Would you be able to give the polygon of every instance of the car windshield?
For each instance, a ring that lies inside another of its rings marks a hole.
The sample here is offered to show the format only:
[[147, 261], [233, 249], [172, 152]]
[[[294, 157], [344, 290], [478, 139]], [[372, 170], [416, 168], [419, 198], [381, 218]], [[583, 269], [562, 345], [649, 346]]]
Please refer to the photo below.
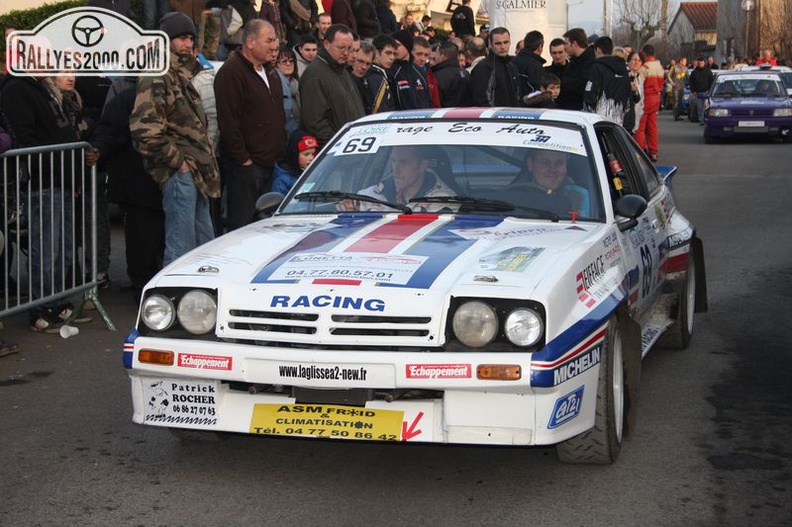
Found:
[[715, 97], [776, 97], [785, 96], [786, 90], [782, 84], [778, 75], [762, 74], [749, 75], [726, 75], [717, 77], [712, 94]]
[[501, 215], [554, 221], [569, 220], [604, 221], [604, 211], [598, 179], [580, 128], [570, 125], [530, 122], [423, 120], [419, 122], [389, 121], [354, 125], [314, 162], [280, 208], [280, 214], [356, 212], [382, 212]]

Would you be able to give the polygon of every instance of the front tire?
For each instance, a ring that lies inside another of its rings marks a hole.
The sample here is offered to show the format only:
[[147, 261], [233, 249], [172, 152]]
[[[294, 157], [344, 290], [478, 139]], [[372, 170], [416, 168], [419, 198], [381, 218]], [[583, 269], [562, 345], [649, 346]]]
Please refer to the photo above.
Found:
[[689, 258], [685, 281], [682, 285], [678, 294], [678, 299], [673, 324], [666, 329], [659, 343], [660, 346], [675, 349], [685, 349], [689, 346], [694, 328], [696, 300], [696, 271], [694, 254], [692, 250], [689, 253]]
[[609, 322], [603, 359], [599, 367], [595, 423], [593, 428], [555, 446], [559, 460], [565, 463], [580, 464], [610, 464], [616, 460], [620, 452], [625, 426], [626, 393], [625, 384], [625, 370], [623, 358], [623, 341], [615, 315]]

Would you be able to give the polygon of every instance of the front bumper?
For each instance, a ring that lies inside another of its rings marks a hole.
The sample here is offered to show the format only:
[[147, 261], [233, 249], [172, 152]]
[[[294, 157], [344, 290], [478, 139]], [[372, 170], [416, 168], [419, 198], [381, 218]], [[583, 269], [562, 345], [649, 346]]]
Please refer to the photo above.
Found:
[[[125, 344], [125, 362], [129, 368], [136, 424], [252, 434], [367, 440], [502, 445], [553, 445], [593, 427], [602, 343], [587, 337], [584, 344], [553, 366], [563, 372], [551, 386], [532, 386], [532, 375], [541, 369], [544, 380], [553, 374], [545, 363], [532, 365], [529, 353], [428, 353], [321, 351], [272, 348], [252, 345], [139, 337]], [[519, 380], [479, 379], [478, 370], [485, 365], [513, 365], [522, 372]], [[174, 352], [175, 360], [172, 366], [140, 363], [138, 353], [142, 349]]]
[[786, 136], [792, 129], [792, 118], [784, 117], [763, 117], [706, 117], [705, 126], [709, 135], [713, 137], [730, 137], [738, 135], [749, 135]]

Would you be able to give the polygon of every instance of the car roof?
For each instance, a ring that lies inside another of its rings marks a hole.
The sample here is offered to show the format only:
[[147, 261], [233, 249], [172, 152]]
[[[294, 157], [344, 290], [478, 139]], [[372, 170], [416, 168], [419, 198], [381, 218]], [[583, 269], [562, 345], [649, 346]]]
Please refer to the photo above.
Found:
[[586, 127], [605, 120], [599, 114], [566, 110], [501, 107], [480, 107], [464, 108], [452, 108], [412, 110], [397, 112], [388, 112], [369, 115], [358, 119], [355, 124], [385, 120], [394, 121], [401, 121], [437, 119], [453, 121], [459, 121], [483, 119], [498, 119], [518, 121], [525, 120], [554, 121], [571, 123]]
[[773, 72], [792, 72], [792, 68], [785, 66], [771, 66], [769, 67], [761, 66], [752, 65], [754, 66], [748, 66], [744, 67], [741, 71], [763, 71], [768, 72], [766, 71]]
[[722, 71], [718, 74], [718, 78], [722, 77], [737, 76], [743, 76], [755, 74], [758, 76], [763, 75], [773, 74], [779, 78], [780, 81], [780, 76], [778, 75], [782, 71], [777, 71], [765, 69], [760, 70], [756, 69], [749, 70], [745, 69], [739, 70], [726, 70]]

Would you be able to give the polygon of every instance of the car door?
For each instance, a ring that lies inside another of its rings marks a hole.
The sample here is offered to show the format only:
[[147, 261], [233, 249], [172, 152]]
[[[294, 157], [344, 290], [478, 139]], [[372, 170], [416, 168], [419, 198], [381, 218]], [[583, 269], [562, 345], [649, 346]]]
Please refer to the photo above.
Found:
[[647, 323], [659, 301], [662, 283], [661, 269], [666, 251], [666, 232], [667, 218], [664, 206], [664, 188], [654, 166], [640, 149], [623, 127], [606, 122], [597, 127], [597, 136], [605, 158], [615, 159], [621, 168], [621, 192], [615, 189], [611, 178], [611, 197], [614, 201], [622, 195], [637, 194], [646, 199], [648, 205], [645, 211], [637, 220], [637, 225], [630, 229], [623, 231], [616, 229], [617, 234], [627, 269], [628, 304], [632, 315], [643, 327]]

